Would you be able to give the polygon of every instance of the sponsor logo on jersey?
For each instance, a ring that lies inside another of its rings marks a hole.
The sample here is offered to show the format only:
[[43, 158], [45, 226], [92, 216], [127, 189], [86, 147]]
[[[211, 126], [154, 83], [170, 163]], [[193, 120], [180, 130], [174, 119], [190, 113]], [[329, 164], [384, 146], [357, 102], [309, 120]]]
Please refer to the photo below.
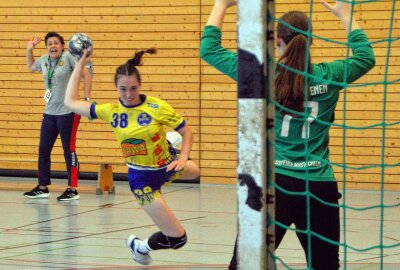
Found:
[[64, 65], [64, 61], [62, 60], [60, 60], [58, 66], [63, 66]]
[[146, 126], [150, 124], [152, 120], [152, 118], [149, 114], [145, 113], [142, 113], [138, 116], [137, 121], [140, 126]]
[[275, 165], [280, 166], [297, 168], [316, 167], [320, 167], [322, 166], [322, 162], [320, 161], [310, 161], [304, 162], [306, 161], [300, 162], [294, 162], [287, 160], [275, 160]]
[[153, 108], [159, 108], [159, 105], [158, 104], [148, 103], [147, 102], [148, 107]]
[[123, 141], [122, 140], [121, 147], [122, 149], [123, 155], [125, 158], [139, 155], [147, 155], [148, 153], [145, 141], [140, 139], [128, 139]]

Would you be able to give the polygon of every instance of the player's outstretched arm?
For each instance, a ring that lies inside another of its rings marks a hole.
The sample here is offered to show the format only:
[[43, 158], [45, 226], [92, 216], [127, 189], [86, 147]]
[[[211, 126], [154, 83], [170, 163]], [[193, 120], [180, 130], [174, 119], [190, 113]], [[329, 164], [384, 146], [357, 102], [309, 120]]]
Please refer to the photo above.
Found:
[[215, 0], [214, 5], [211, 12], [207, 22], [206, 25], [209, 25], [217, 27], [221, 29], [222, 25], [223, 25], [224, 17], [225, 13], [228, 8], [237, 4], [237, 1], [233, 0]]
[[376, 63], [373, 49], [369, 43], [368, 38], [364, 32], [365, 31], [353, 31], [361, 29], [354, 16], [353, 11], [353, 5], [350, 3], [336, 1], [335, 5], [331, 5], [324, 1], [322, 3], [330, 12], [340, 19], [345, 28], [348, 33], [348, 39], [353, 55], [345, 58], [347, 59], [340, 59], [327, 64], [325, 68], [329, 68], [329, 71], [325, 72], [337, 81], [342, 82], [352, 83], [364, 75], [375, 66]]
[[200, 56], [202, 60], [203, 60], [218, 70], [232, 78], [233, 80], [237, 80], [237, 54], [221, 46], [221, 35], [222, 37], [221, 29], [223, 22], [225, 13], [228, 8], [232, 6], [236, 5], [236, 1], [230, 0], [215, 0], [214, 5], [211, 12], [206, 25], [203, 31], [200, 43]]
[[78, 62], [77, 62], [69, 80], [66, 92], [64, 103], [68, 107], [74, 112], [81, 115], [86, 117], [91, 118], [90, 114], [91, 102], [81, 100], [79, 94], [79, 88], [80, 80], [82, 76], [87, 60], [86, 49], [84, 54]]

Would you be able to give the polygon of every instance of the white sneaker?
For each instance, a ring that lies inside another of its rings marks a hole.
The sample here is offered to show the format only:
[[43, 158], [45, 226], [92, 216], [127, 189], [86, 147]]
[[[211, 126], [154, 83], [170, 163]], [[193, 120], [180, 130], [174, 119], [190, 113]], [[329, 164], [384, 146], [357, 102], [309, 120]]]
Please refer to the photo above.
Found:
[[133, 260], [143, 265], [149, 265], [152, 261], [152, 259], [149, 253], [143, 253], [138, 250], [139, 245], [141, 241], [139, 238], [134, 235], [130, 235], [127, 240], [127, 245], [131, 250], [133, 258]]

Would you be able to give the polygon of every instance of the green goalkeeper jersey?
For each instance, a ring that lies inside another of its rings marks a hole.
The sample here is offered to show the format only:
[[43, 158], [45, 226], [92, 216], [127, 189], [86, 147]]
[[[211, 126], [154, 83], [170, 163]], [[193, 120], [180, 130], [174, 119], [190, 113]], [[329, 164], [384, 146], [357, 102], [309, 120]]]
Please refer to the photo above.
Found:
[[[344, 88], [345, 84], [352, 83], [370, 70], [375, 65], [375, 59], [373, 51], [363, 30], [357, 29], [348, 34], [348, 41], [352, 51], [352, 56], [331, 62], [325, 62], [312, 65], [312, 73], [307, 82], [311, 95], [304, 105], [304, 112], [300, 117], [282, 113], [281, 107], [277, 104], [275, 119], [275, 131], [276, 135], [275, 148], [275, 169], [277, 173], [301, 179], [307, 179], [317, 181], [335, 181], [332, 165], [329, 160], [329, 130], [334, 119], [334, 113], [339, 97], [339, 91]], [[200, 48], [201, 58], [211, 65], [235, 80], [237, 80], [237, 54], [221, 47], [221, 31], [215, 26], [206, 26], [203, 33]]]

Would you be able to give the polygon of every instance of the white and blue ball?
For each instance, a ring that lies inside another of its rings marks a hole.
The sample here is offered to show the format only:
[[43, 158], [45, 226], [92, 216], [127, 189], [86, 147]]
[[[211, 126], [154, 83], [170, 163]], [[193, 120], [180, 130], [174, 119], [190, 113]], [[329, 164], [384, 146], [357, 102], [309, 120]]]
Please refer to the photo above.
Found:
[[84, 33], [77, 33], [73, 35], [72, 35], [69, 41], [68, 42], [68, 47], [69, 51], [74, 57], [78, 58], [78, 59], [82, 57], [84, 48], [85, 49], [87, 49], [89, 55], [92, 53], [93, 49], [93, 43], [91, 39]]

